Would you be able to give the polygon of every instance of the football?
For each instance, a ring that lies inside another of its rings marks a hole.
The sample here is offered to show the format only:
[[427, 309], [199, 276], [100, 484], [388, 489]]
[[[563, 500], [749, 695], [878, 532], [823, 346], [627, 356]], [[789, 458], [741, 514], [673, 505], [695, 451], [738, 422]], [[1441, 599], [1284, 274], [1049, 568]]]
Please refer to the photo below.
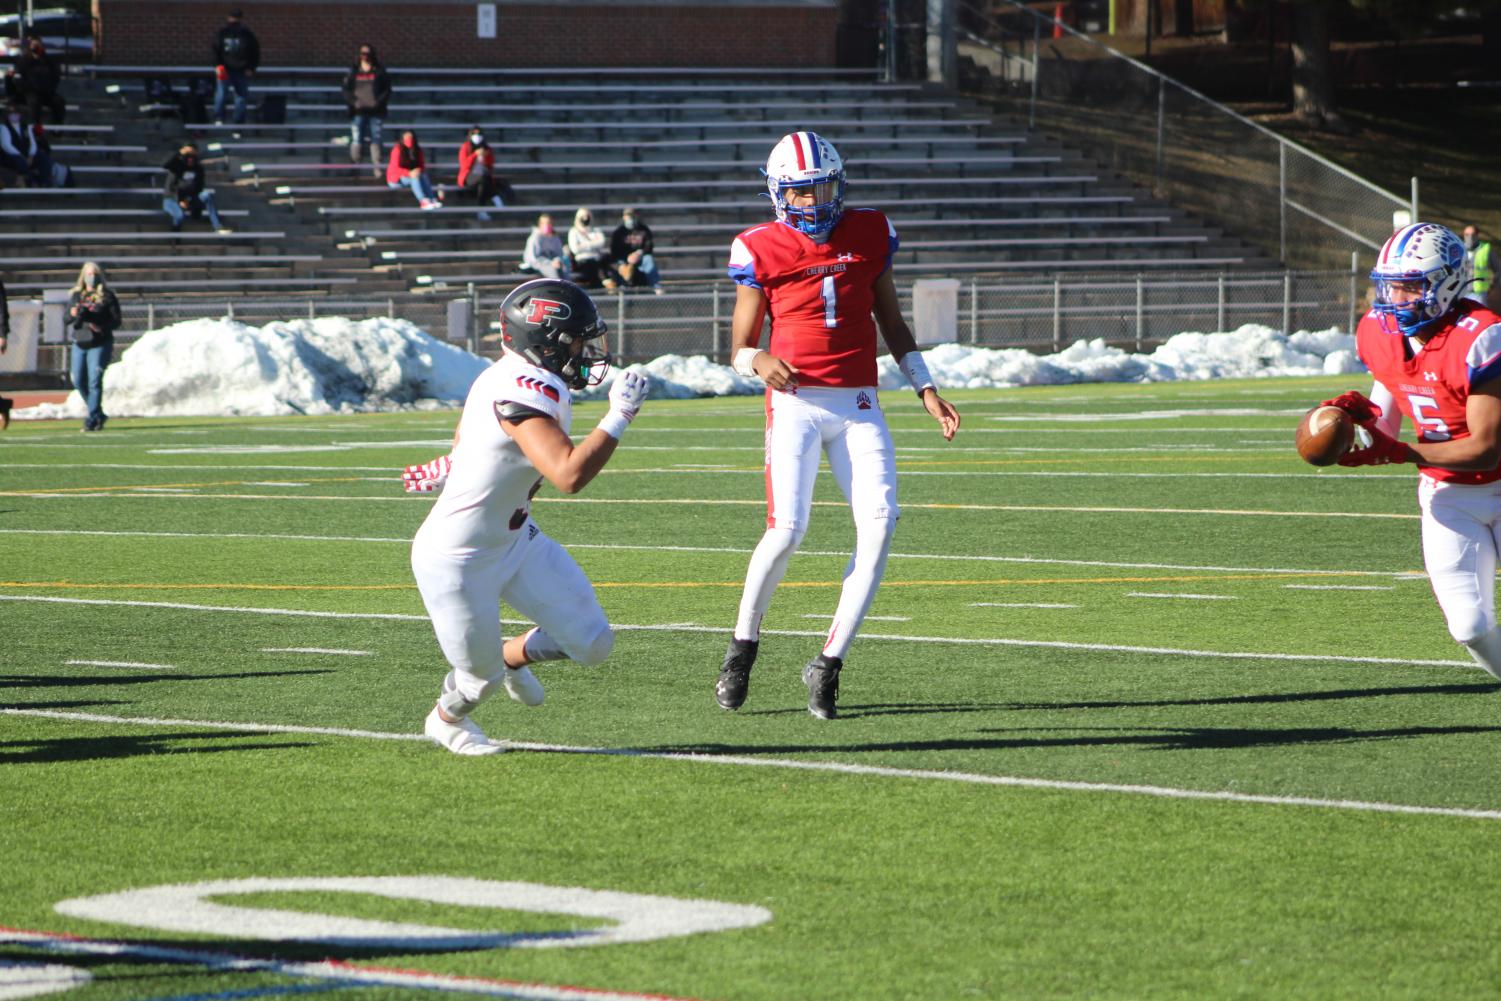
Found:
[[1301, 458], [1314, 466], [1326, 466], [1334, 464], [1354, 443], [1356, 427], [1354, 420], [1342, 409], [1332, 406], [1320, 406], [1312, 409], [1305, 414], [1297, 428], [1295, 441], [1297, 450]]

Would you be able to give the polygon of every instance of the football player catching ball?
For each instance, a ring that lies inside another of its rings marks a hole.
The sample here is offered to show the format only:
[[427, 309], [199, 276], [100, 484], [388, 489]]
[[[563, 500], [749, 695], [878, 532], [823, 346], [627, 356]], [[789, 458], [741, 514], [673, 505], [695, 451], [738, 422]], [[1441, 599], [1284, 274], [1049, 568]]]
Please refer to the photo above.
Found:
[[[1451, 230], [1437, 224], [1417, 223], [1397, 231], [1383, 246], [1371, 275], [1375, 288], [1374, 308], [1357, 325], [1357, 353], [1375, 378], [1369, 399], [1351, 391], [1327, 403], [1344, 409], [1370, 434], [1371, 444], [1348, 451], [1338, 461], [1346, 467], [1414, 462], [1418, 467], [1424, 565], [1452, 636], [1487, 671], [1501, 680], [1501, 630], [1497, 626], [1494, 596], [1501, 514], [1501, 317], [1463, 294], [1469, 281], [1464, 244]], [[1418, 432], [1416, 445], [1397, 440], [1403, 416], [1412, 420]]]

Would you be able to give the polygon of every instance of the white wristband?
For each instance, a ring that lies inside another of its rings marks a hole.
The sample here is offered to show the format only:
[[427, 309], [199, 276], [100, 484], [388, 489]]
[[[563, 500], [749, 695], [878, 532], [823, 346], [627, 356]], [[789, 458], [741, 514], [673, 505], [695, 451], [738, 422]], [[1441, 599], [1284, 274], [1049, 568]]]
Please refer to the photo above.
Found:
[[738, 350], [733, 357], [732, 368], [736, 373], [748, 377], [755, 377], [756, 374], [752, 364], [756, 355], [760, 353], [760, 349], [753, 347], [746, 347]]
[[934, 388], [934, 384], [921, 353], [916, 350], [911, 350], [898, 361], [899, 367], [920, 398], [926, 389]]
[[621, 439], [626, 428], [630, 423], [634, 414], [628, 415], [621, 411], [610, 409], [597, 425], [597, 429], [601, 430], [617, 440]]

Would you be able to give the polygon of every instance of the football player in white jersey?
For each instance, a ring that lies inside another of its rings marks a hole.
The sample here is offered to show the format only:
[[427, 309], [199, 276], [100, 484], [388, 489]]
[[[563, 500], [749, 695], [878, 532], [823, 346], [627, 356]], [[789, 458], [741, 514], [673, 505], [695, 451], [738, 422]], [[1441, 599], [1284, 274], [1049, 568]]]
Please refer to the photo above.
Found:
[[[570, 438], [571, 390], [599, 384], [610, 361], [603, 342], [608, 330], [590, 297], [572, 282], [541, 278], [516, 287], [500, 305], [504, 353], [470, 388], [451, 455], [416, 469], [432, 469], [425, 486], [413, 486], [410, 468], [406, 477], [408, 490], [429, 489], [446, 474], [441, 493], [413, 540], [411, 559], [414, 575], [441, 648], [451, 668], [423, 729], [429, 738], [458, 755], [489, 755], [506, 749], [488, 738], [470, 715], [499, 686], [525, 705], [540, 705], [545, 695], [528, 664], [565, 658], [596, 665], [609, 655], [615, 638], [587, 578], [569, 554], [532, 522], [528, 505], [544, 479], [566, 494], [578, 493], [603, 469], [648, 392], [645, 377], [621, 371], [610, 388], [608, 413], [577, 446]], [[503, 642], [498, 610], [501, 600], [538, 625]]]

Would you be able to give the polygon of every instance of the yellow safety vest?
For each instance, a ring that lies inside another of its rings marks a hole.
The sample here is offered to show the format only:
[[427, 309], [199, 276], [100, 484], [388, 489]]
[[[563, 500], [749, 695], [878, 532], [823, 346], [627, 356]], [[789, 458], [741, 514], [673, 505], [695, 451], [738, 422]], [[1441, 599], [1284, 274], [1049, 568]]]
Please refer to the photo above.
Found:
[[1473, 253], [1472, 260], [1472, 274], [1474, 278], [1471, 290], [1482, 295], [1488, 293], [1494, 274], [1489, 262], [1491, 247], [1490, 242], [1483, 242], [1478, 244]]

